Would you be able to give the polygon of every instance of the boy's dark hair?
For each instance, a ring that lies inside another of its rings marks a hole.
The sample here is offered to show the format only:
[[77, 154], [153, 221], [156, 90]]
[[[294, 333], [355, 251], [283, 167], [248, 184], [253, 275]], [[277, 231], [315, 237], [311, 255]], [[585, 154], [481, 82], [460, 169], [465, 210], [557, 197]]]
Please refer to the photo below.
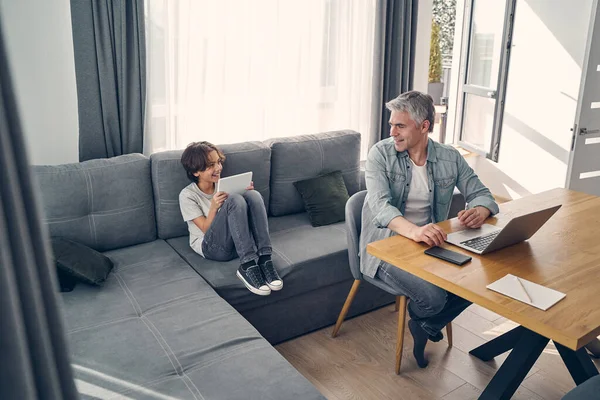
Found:
[[222, 163], [225, 161], [225, 156], [216, 146], [206, 141], [194, 142], [188, 145], [184, 151], [181, 158], [181, 162], [185, 170], [188, 177], [192, 182], [197, 183], [199, 179], [193, 174], [197, 172], [206, 170], [210, 162], [208, 156], [212, 151], [216, 151]]

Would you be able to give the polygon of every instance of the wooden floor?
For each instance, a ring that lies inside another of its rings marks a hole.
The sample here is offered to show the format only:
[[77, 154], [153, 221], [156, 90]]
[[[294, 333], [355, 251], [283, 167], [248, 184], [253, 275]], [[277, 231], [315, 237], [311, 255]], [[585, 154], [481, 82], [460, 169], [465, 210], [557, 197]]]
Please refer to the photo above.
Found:
[[[406, 328], [401, 373], [398, 377], [393, 373], [397, 320], [397, 316], [392, 305], [344, 322], [337, 338], [330, 338], [332, 326], [275, 346], [279, 352], [330, 400], [361, 399], [429, 399], [462, 400], [476, 399], [505, 359], [505, 354], [490, 362], [483, 362], [469, 355], [468, 351], [516, 326], [513, 322], [475, 305], [468, 308], [453, 323], [454, 348], [449, 348], [445, 339], [437, 343], [429, 342], [425, 350], [430, 362], [426, 369], [419, 369], [412, 355], [412, 337]], [[553, 345], [549, 344], [513, 398], [518, 399], [559, 399], [575, 385]], [[600, 368], [600, 362], [596, 361], [596, 366]]]

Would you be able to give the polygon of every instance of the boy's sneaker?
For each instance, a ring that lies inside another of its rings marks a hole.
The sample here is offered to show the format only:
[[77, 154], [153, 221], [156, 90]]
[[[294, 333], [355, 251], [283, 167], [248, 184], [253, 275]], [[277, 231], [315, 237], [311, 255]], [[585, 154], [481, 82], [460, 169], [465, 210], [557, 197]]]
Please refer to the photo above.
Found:
[[270, 260], [259, 266], [265, 279], [266, 284], [271, 290], [276, 291], [281, 290], [283, 286], [283, 282], [275, 268], [272, 261]]
[[263, 276], [261, 272], [261, 268], [256, 264], [253, 264], [245, 268], [241, 264], [236, 273], [237, 276], [252, 293], [259, 295], [265, 296], [271, 294], [271, 289], [267, 285]]

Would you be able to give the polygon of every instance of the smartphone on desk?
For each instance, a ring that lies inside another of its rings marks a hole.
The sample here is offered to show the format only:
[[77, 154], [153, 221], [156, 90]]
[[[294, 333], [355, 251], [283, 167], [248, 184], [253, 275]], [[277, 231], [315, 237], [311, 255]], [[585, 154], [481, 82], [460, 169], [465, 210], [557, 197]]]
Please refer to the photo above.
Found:
[[457, 265], [461, 266], [470, 261], [471, 261], [472, 257], [456, 252], [436, 246], [435, 246], [425, 250], [425, 254], [450, 262]]

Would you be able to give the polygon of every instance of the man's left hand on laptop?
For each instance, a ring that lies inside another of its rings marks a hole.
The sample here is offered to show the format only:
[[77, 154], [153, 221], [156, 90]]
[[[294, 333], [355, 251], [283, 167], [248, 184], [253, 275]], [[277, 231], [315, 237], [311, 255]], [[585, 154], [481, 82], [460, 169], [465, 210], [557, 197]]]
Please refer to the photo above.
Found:
[[473, 229], [481, 227], [486, 219], [490, 216], [490, 210], [484, 207], [478, 206], [467, 210], [463, 210], [458, 213], [458, 220], [462, 225]]

